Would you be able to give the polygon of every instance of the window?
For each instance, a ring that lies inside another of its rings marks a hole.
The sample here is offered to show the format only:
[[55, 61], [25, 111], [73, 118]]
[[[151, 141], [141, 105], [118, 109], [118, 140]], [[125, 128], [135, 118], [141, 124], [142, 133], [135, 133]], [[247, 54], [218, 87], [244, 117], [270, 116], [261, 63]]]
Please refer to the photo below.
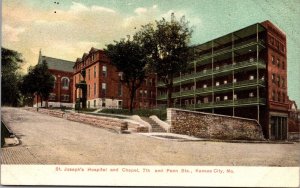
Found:
[[140, 93], [139, 96], [142, 97], [143, 97], [143, 90], [140, 90], [139, 93]]
[[285, 87], [285, 79], [283, 78], [281, 79], [282, 83], [282, 87]]
[[272, 82], [275, 83], [275, 74], [272, 74]]
[[249, 62], [254, 62], [254, 58], [252, 56], [249, 60]]
[[88, 95], [90, 98], [90, 85], [88, 85]]
[[281, 101], [281, 97], [280, 99], [281, 93], [279, 91], [277, 94], [277, 101], [281, 102], [279, 101]]
[[94, 83], [94, 98], [96, 95], [96, 91], [97, 87], [96, 89], [96, 83]]
[[197, 102], [197, 104], [201, 104], [201, 100], [199, 99]]
[[284, 71], [285, 67], [285, 63], [286, 62], [282, 61], [282, 68]]
[[96, 76], [96, 66], [94, 66], [94, 79]]
[[122, 83], [120, 81], [118, 84], [118, 96], [122, 96]]
[[254, 97], [254, 93], [252, 92], [250, 92], [249, 95], [249, 97]]
[[120, 80], [123, 80], [123, 74], [124, 73], [120, 72], [118, 74]]
[[203, 88], [207, 88], [207, 85], [205, 84], [204, 83]]
[[277, 66], [280, 67], [280, 61], [281, 60], [277, 59]]
[[54, 79], [53, 88], [55, 88], [56, 84], [56, 78], [53, 74], [52, 76]]
[[276, 47], [279, 48], [279, 41], [277, 39], [275, 42]]
[[56, 100], [56, 94], [54, 93], [50, 93], [49, 98], [50, 102], [52, 99], [52, 101]]
[[216, 66], [216, 70], [219, 70], [219, 66]]
[[107, 68], [104, 64], [102, 67], [102, 75], [105, 77], [107, 77]]
[[207, 71], [206, 67], [204, 70], [203, 68], [203, 73], [206, 73]]
[[220, 97], [216, 97], [216, 102], [220, 101]]
[[90, 69], [88, 69], [88, 80], [90, 80]]
[[185, 100], [185, 105], [189, 105], [189, 100]]
[[272, 94], [272, 100], [275, 101], [275, 91], [273, 89]]
[[68, 102], [69, 100], [69, 95], [62, 95], [61, 97], [61, 101]]
[[237, 98], [237, 94], [234, 94], [233, 97], [234, 100], [238, 99]]
[[237, 81], [237, 79], [235, 77], [233, 80], [233, 83], [236, 83]]
[[272, 64], [275, 64], [274, 56], [271, 57]]
[[69, 87], [69, 78], [65, 77], [62, 77], [62, 85], [63, 89], [68, 89]]
[[208, 103], [209, 102], [208, 97], [205, 97], [204, 99], [204, 103]]
[[273, 46], [274, 44], [274, 38], [272, 37], [270, 37], [270, 41]]
[[278, 75], [277, 80], [277, 84], [280, 88], [280, 76]]
[[282, 101], [285, 102], [285, 93], [282, 93]]
[[102, 96], [105, 96], [106, 94], [106, 83], [102, 83]]
[[106, 101], [104, 100], [102, 100], [102, 107], [106, 107]]
[[143, 96], [147, 97], [147, 90], [144, 90], [144, 94], [146, 95]]
[[252, 75], [250, 75], [249, 78], [249, 80], [254, 80], [254, 76]]
[[219, 86], [219, 82], [216, 82], [216, 86]]
[[93, 103], [94, 103], [94, 107], [96, 107], [96, 100], [94, 100]]
[[227, 100], [228, 100], [228, 96], [224, 96], [224, 101]]
[[227, 80], [224, 80], [224, 84], [227, 84]]

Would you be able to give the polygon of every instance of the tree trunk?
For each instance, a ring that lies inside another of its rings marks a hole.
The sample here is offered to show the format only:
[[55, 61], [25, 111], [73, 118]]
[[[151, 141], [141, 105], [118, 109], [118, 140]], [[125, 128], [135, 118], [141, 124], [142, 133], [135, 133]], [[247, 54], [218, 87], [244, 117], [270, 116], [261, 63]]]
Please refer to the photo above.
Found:
[[38, 100], [39, 98], [38, 97], [39, 95], [37, 93], [36, 97], [38, 98], [36, 99], [37, 101], [36, 100], [37, 104], [36, 102], [37, 106], [38, 108], [38, 102], [39, 104]]
[[169, 108], [173, 107], [172, 95], [173, 89], [173, 79], [172, 75], [169, 81], [168, 80], [167, 89], [167, 107]]
[[41, 102], [41, 108], [42, 106], [43, 99], [42, 96], [40, 96]]
[[172, 102], [172, 90], [173, 88], [168, 85], [167, 88], [167, 107], [169, 108], [173, 107]]
[[45, 108], [48, 108], [48, 100], [49, 99], [45, 100]]
[[133, 105], [135, 94], [135, 88], [134, 83], [131, 88], [130, 95], [130, 112], [132, 115], [133, 111], [133, 107], [134, 109]]

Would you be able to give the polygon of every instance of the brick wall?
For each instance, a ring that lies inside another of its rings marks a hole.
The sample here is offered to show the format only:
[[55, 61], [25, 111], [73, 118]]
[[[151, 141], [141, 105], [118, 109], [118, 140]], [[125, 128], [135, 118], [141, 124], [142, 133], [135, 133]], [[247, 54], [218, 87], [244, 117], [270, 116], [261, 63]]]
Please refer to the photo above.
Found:
[[202, 138], [219, 139], [223, 139], [236, 140], [240, 139], [247, 140], [262, 140], [264, 139], [261, 127], [256, 120], [247, 119], [221, 115], [192, 111], [170, 108], [167, 111], [167, 122], [171, 124], [170, 132], [179, 134], [183, 134]]

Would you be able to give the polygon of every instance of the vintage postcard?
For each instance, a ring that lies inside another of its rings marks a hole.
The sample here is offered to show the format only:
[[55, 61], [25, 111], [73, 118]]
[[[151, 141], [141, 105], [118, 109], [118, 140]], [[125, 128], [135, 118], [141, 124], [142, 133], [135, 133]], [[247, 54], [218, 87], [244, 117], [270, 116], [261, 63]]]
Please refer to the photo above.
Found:
[[273, 187], [299, 187], [300, 137], [300, 66], [299, 62], [300, 28], [298, 21], [300, 17], [300, 0], [281, 1], [271, 0], [127, 0], [2, 0], [1, 93], [1, 185], [109, 186], [150, 186]]

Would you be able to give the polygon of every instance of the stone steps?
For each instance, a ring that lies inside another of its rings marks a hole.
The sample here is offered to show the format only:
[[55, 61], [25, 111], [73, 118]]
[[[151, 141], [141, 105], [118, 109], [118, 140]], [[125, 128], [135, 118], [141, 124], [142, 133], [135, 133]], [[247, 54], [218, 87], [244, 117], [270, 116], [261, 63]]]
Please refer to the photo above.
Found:
[[151, 118], [145, 117], [141, 117], [141, 119], [147, 122], [151, 125], [152, 129], [152, 132], [166, 132], [162, 127], [153, 120]]

